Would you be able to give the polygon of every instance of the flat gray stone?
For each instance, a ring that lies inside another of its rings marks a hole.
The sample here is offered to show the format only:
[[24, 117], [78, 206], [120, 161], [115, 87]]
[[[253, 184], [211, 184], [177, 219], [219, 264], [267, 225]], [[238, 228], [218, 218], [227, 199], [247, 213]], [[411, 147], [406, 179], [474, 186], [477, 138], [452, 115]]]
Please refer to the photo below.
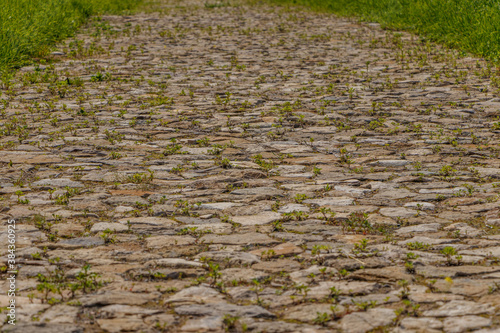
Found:
[[32, 184], [33, 186], [37, 186], [44, 187], [42, 186], [55, 187], [62, 187], [79, 188], [84, 187], [84, 184], [80, 182], [69, 180], [71, 179], [58, 178], [54, 178], [56, 179], [45, 179], [33, 182]]
[[235, 222], [240, 224], [244, 226], [258, 225], [262, 225], [270, 223], [278, 220], [282, 218], [281, 214], [275, 212], [269, 211], [271, 212], [264, 212], [260, 214], [256, 215], [238, 216], [234, 216], [230, 219]]
[[273, 187], [257, 187], [253, 188], [244, 188], [235, 190], [231, 192], [231, 194], [236, 195], [249, 196], [258, 195], [262, 195], [272, 197], [279, 196], [283, 196], [283, 191]]
[[393, 207], [389, 208], [384, 208], [380, 209], [379, 214], [380, 214], [384, 216], [395, 218], [399, 217], [402, 218], [407, 218], [415, 216], [418, 212], [415, 210], [405, 208], [397, 207], [391, 208]]
[[344, 316], [340, 322], [340, 326], [344, 333], [364, 333], [378, 327], [387, 325], [391, 324], [393, 320], [396, 316], [393, 309], [379, 308], [372, 308], [365, 312], [355, 312]]
[[430, 317], [452, 317], [461, 316], [465, 314], [470, 315], [492, 314], [495, 312], [495, 308], [488, 304], [482, 304], [470, 301], [455, 300], [447, 303], [439, 307], [438, 309], [425, 311], [423, 312], [423, 316]]
[[245, 252], [215, 251], [205, 252], [200, 253], [195, 257], [199, 259], [203, 257], [219, 263], [226, 263], [232, 266], [235, 265], [251, 265], [260, 262], [260, 258], [255, 255], [250, 253]]
[[40, 323], [18, 323], [14, 326], [10, 325], [4, 325], [2, 328], [2, 332], [17, 333], [37, 332], [38, 333], [84, 333], [84, 327], [79, 326], [74, 324], [62, 324], [55, 323], [44, 322]]
[[401, 228], [397, 230], [396, 231], [397, 234], [402, 234], [400, 235], [415, 233], [436, 232], [441, 228], [441, 224], [437, 223], [431, 223], [427, 224], [423, 224], [410, 226]]
[[108, 229], [112, 231], [118, 232], [127, 231], [128, 227], [127, 226], [120, 223], [119, 223], [100, 222], [93, 225], [90, 231], [93, 232], [99, 232], [104, 231]]
[[218, 332], [222, 332], [224, 328], [224, 323], [223, 316], [209, 316], [201, 318], [188, 319], [184, 325], [179, 329], [183, 332], [207, 332], [213, 331]]
[[422, 318], [406, 317], [401, 320], [400, 326], [401, 328], [410, 330], [413, 329], [419, 330], [424, 329], [433, 329], [438, 330], [443, 328], [443, 322], [435, 318]]
[[318, 206], [348, 206], [353, 204], [354, 203], [354, 199], [349, 197], [325, 197], [327, 198], [315, 199], [309, 199], [302, 201], [307, 204], [312, 204]]
[[262, 307], [254, 305], [242, 306], [226, 303], [216, 303], [214, 304], [198, 304], [179, 306], [174, 309], [175, 312], [180, 315], [199, 316], [222, 316], [228, 314], [234, 316], [261, 318], [275, 318], [275, 315]]
[[405, 208], [407, 208], [419, 210], [433, 210], [437, 207], [434, 204], [426, 202], [409, 202], [404, 205]]
[[232, 207], [241, 205], [241, 204], [230, 202], [217, 202], [215, 203], [204, 203], [199, 206], [200, 209], [205, 209], [224, 210]]
[[80, 238], [65, 239], [58, 242], [58, 244], [68, 245], [78, 247], [87, 247], [104, 245], [106, 243], [105, 242], [102, 238], [98, 237], [78, 237]]
[[290, 213], [295, 211], [299, 212], [297, 211], [309, 212], [310, 210], [308, 206], [300, 204], [290, 203], [285, 205], [279, 209], [278, 210], [279, 213]]
[[380, 166], [385, 167], [401, 167], [406, 165], [410, 163], [409, 161], [405, 160], [380, 160], [376, 163]]
[[183, 289], [172, 296], [166, 299], [166, 303], [171, 303], [180, 306], [180, 305], [199, 304], [206, 304], [219, 303], [224, 302], [224, 295], [215, 289], [204, 285], [195, 286]]
[[489, 318], [479, 317], [481, 316], [465, 315], [467, 316], [460, 317], [446, 318], [443, 323], [444, 323], [444, 331], [452, 333], [459, 333], [477, 329], [485, 327], [491, 326], [492, 320]]
[[280, 242], [266, 235], [261, 233], [244, 233], [242, 234], [222, 235], [218, 235], [212, 234], [204, 235], [200, 240], [206, 244], [215, 244], [238, 245], [268, 245], [278, 243]]
[[95, 295], [86, 295], [78, 297], [78, 299], [82, 304], [84, 306], [94, 306], [101, 305], [99, 306], [120, 304], [127, 305], [141, 305], [149, 302], [159, 298], [160, 294], [156, 292], [146, 293], [137, 293], [121, 290], [119, 291], [112, 291]]

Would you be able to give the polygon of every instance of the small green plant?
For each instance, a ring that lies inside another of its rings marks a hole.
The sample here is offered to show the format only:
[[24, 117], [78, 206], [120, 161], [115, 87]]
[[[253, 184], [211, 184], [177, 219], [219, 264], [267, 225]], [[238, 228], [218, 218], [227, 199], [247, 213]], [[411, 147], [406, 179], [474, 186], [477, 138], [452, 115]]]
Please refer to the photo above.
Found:
[[207, 277], [211, 279], [211, 284], [213, 287], [218, 286], [219, 282], [219, 279], [222, 274], [220, 273], [220, 269], [219, 264], [217, 264], [211, 261], [210, 260], [207, 264], [207, 266], [208, 272]]
[[108, 228], [104, 230], [100, 236], [103, 239], [106, 244], [111, 243], [115, 243], [116, 241], [116, 236], [114, 235], [114, 231], [113, 231]]
[[455, 175], [457, 171], [458, 170], [453, 169], [452, 167], [448, 165], [445, 165], [440, 169], [439, 174], [445, 179], [447, 179]]
[[333, 212], [331, 208], [323, 207], [321, 207], [320, 206], [319, 211], [323, 216], [322, 218], [326, 221], [328, 222], [332, 222], [333, 221], [336, 214], [337, 213]]
[[154, 178], [154, 172], [148, 169], [148, 173], [136, 173], [132, 175], [127, 176], [125, 180], [127, 182], [137, 184], [148, 184], [152, 182]]
[[76, 274], [76, 280], [79, 282], [70, 284], [70, 289], [74, 298], [74, 295], [77, 290], [81, 290], [84, 294], [92, 292], [97, 290], [103, 286], [103, 282], [101, 280], [97, 280], [102, 276], [99, 274], [94, 272], [90, 272], [91, 265], [85, 264], [80, 272]]
[[326, 323], [331, 320], [330, 314], [329, 316], [328, 313], [323, 313], [317, 312], [317, 316], [313, 321], [313, 323], [319, 325], [326, 326]]
[[460, 264], [461, 260], [462, 260], [462, 256], [458, 255], [458, 253], [455, 248], [451, 246], [447, 246], [440, 251], [445, 257], [448, 265], [452, 265], [455, 264], [453, 257], [455, 258], [456, 262], [456, 264]]
[[368, 214], [361, 212], [354, 212], [350, 214], [348, 219], [342, 222], [342, 228], [343, 232], [352, 232], [357, 233], [366, 234], [373, 231], [373, 227], [368, 220]]
[[341, 290], [338, 289], [334, 286], [333, 285], [330, 289], [329, 298], [336, 302], [338, 302], [339, 298], [341, 294]]
[[295, 202], [300, 204], [301, 203], [305, 200], [309, 198], [308, 197], [306, 194], [297, 194], [294, 198]]
[[351, 154], [346, 150], [348, 149], [343, 148], [341, 149], [340, 150], [340, 154], [339, 159], [340, 157], [340, 163], [343, 164], [347, 164], [349, 167], [353, 162], [351, 158]]
[[370, 308], [372, 308], [376, 306], [377, 305], [377, 301], [373, 301], [373, 300], [371, 301], [363, 301], [359, 302], [353, 301], [354, 304], [362, 311], [366, 311]]
[[410, 292], [409, 283], [408, 281], [403, 279], [403, 280], [398, 281], [398, 285], [402, 288], [400, 294], [402, 299], [408, 299]]
[[111, 152], [110, 154], [110, 158], [113, 159], [120, 159], [122, 156], [123, 155], [117, 152]]
[[236, 325], [239, 318], [238, 316], [233, 316], [229, 314], [225, 314], [223, 318], [223, 322], [225, 326], [225, 330], [228, 331], [230, 331], [236, 328]]
[[270, 174], [272, 169], [275, 168], [275, 165], [273, 161], [271, 160], [264, 160], [261, 154], [258, 154], [252, 157], [252, 158], [254, 162], [260, 166], [263, 171], [265, 171], [269, 176]]
[[306, 220], [309, 216], [308, 214], [302, 211], [292, 211], [294, 212], [284, 213], [282, 215], [284, 220], [294, 220], [301, 221]]
[[364, 253], [369, 252], [367, 248], [368, 244], [368, 240], [365, 238], [362, 239], [362, 240], [357, 243], [354, 244], [353, 254], [354, 253], [358, 253], [362, 252]]
[[419, 250], [424, 251], [429, 250], [432, 246], [429, 244], [424, 243], [416, 241], [417, 242], [410, 242], [406, 244], [407, 248], [410, 250]]

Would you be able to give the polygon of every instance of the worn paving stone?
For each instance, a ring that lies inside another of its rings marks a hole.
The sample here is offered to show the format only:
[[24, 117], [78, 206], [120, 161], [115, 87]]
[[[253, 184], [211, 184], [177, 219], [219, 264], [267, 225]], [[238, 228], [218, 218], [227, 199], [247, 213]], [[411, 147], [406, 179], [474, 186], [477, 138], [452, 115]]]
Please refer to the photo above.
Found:
[[374, 309], [370, 309], [366, 312], [356, 312], [348, 315], [341, 319], [341, 327], [344, 332], [354, 333], [361, 332], [366, 332], [378, 327], [388, 325], [396, 316], [393, 310], [384, 308], [378, 308]]
[[464, 316], [456, 318], [446, 318], [443, 323], [445, 331], [453, 333], [464, 332], [481, 328], [491, 326], [492, 322], [491, 318], [486, 318], [478, 316]]
[[459, 316], [465, 314], [472, 315], [487, 314], [491, 314], [494, 312], [494, 308], [488, 304], [478, 304], [474, 302], [470, 301], [453, 300], [443, 305], [435, 310], [430, 310], [423, 313], [424, 316], [435, 317], [448, 317]]
[[[48, 62], [20, 68], [8, 87], [0, 86], [0, 241], [7, 240], [7, 220], [15, 217], [17, 230], [19, 326], [2, 326], [2, 331], [32, 332], [213, 331], [281, 332], [450, 331], [499, 330], [500, 185], [499, 181], [500, 105], [496, 68], [483, 60], [426, 41], [418, 37], [331, 15], [242, 1], [222, 2], [163, 0], [149, 5], [151, 10], [126, 16], [104, 16], [90, 22], [75, 36], [60, 43]], [[2, 268], [8, 264], [7, 249], [1, 250]]]

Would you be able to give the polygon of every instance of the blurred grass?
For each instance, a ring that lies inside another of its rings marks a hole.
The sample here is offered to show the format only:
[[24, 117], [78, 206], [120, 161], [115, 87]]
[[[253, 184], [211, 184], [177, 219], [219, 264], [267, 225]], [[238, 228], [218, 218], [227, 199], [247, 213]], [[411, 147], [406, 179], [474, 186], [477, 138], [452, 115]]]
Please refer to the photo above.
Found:
[[497, 62], [500, 60], [500, 1], [496, 0], [267, 0], [273, 3], [282, 4], [302, 5], [321, 12], [332, 12], [340, 16], [358, 17], [363, 21], [368, 21], [381, 23], [383, 27], [411, 31], [446, 45], [476, 54]]
[[50, 51], [50, 47], [60, 40], [73, 34], [79, 26], [83, 24], [90, 16], [106, 13], [114, 14], [130, 11], [140, 4], [142, 0], [2, 0], [0, 7], [0, 71], [21, 66], [31, 58], [45, 55]]

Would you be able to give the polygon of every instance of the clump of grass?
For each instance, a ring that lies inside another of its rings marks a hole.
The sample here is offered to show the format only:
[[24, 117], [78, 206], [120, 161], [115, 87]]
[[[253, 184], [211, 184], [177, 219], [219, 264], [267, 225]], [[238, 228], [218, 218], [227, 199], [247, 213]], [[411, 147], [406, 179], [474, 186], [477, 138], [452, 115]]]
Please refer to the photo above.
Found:
[[60, 40], [73, 34], [77, 28], [87, 20], [90, 16], [102, 13], [115, 13], [135, 8], [141, 1], [137, 0], [6, 0], [2, 2], [0, 13], [0, 71], [21, 66], [32, 57], [40, 57], [45, 55], [50, 51], [50, 47]]
[[349, 0], [267, 0], [274, 3], [302, 5], [318, 11], [334, 13], [341, 16], [351, 16], [358, 17], [362, 20], [378, 22], [384, 27], [407, 30], [426, 36], [438, 42], [483, 56], [495, 61], [500, 60], [500, 7], [497, 1], [491, 0], [476, 1], [464, 0], [361, 0], [354, 1]]

